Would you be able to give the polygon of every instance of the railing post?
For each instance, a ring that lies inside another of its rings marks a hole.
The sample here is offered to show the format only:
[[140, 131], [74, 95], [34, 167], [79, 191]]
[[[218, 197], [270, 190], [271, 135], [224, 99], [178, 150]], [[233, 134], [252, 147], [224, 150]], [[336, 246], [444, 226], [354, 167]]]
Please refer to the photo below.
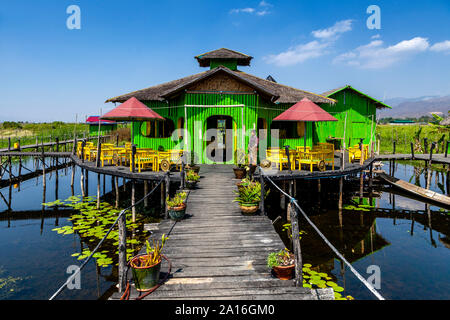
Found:
[[446, 145], [445, 150], [445, 158], [447, 158], [448, 152], [448, 146], [450, 141], [446, 141], [445, 147]]
[[119, 257], [118, 262], [118, 276], [119, 292], [124, 292], [126, 285], [127, 278], [125, 278], [126, 274], [126, 267], [127, 263], [126, 256], [126, 215], [124, 212], [118, 221], [119, 237], [118, 253]]
[[59, 137], [57, 137], [55, 138], [56, 144], [56, 152], [59, 152]]
[[136, 146], [134, 143], [132, 146], [132, 158], [131, 160], [132, 172], [135, 172], [135, 158], [136, 150]]
[[424, 151], [426, 155], [428, 152], [428, 138], [424, 138]]
[[96, 167], [99, 167], [100, 165], [100, 161], [102, 146], [102, 142], [100, 141], [98, 141], [97, 152], [96, 163]]
[[288, 169], [291, 173], [291, 163], [289, 154], [289, 150], [290, 146], [286, 145], [287, 146], [284, 146], [287, 158], [288, 164]]
[[414, 146], [413, 142], [411, 142], [410, 147], [411, 147], [411, 151], [412, 159], [414, 160], [415, 157], [414, 152]]
[[186, 160], [185, 151], [183, 151], [181, 159], [181, 165], [180, 176], [181, 182], [180, 186], [181, 190], [185, 189], [185, 162]]
[[[170, 186], [170, 172], [167, 172], [165, 179], [165, 198], [166, 200], [169, 198]], [[164, 213], [165, 219], [167, 219], [169, 218], [167, 200], [166, 202], [165, 200], [164, 207]]]
[[302, 263], [301, 250], [300, 243], [299, 230], [298, 213], [297, 209], [291, 201], [288, 206], [288, 210], [291, 218], [292, 234], [292, 240], [295, 262], [295, 287], [303, 287]]
[[393, 154], [396, 154], [396, 140], [393, 140]]
[[260, 208], [261, 214], [266, 215], [268, 214], [265, 211], [265, 198], [264, 200], [265, 192], [265, 188], [264, 179], [261, 166], [260, 168], [259, 166], [260, 179], [261, 191], [261, 195]]
[[83, 164], [84, 162], [84, 150], [86, 143], [86, 139], [83, 139], [81, 149], [81, 158]]

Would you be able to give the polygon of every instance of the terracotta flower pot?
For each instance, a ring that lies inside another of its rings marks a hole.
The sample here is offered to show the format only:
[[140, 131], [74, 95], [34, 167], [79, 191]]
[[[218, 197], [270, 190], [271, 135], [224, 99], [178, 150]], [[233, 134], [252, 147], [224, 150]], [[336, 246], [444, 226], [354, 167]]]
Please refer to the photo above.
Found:
[[273, 270], [277, 277], [278, 278], [281, 280], [288, 280], [292, 279], [293, 275], [293, 270], [294, 272], [295, 265], [290, 265], [288, 266], [279, 266], [273, 267]]
[[240, 180], [244, 178], [246, 173], [246, 172], [245, 168], [233, 168], [233, 169], [235, 176], [236, 179], [240, 179]]
[[241, 213], [244, 215], [252, 215], [258, 211], [259, 207], [259, 203], [255, 203], [247, 204], [241, 203], [240, 205]]

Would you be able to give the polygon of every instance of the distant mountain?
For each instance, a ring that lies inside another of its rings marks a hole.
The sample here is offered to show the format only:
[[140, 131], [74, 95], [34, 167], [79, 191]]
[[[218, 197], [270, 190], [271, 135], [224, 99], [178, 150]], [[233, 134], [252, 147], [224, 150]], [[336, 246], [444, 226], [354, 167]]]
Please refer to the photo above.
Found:
[[385, 109], [379, 112], [379, 117], [384, 118], [384, 117], [403, 118], [412, 117], [416, 118], [427, 115], [430, 115], [431, 112], [442, 112], [445, 117], [450, 109], [450, 95], [441, 97], [437, 96], [426, 96], [415, 98], [398, 98], [388, 99], [384, 102], [392, 107], [392, 109]]

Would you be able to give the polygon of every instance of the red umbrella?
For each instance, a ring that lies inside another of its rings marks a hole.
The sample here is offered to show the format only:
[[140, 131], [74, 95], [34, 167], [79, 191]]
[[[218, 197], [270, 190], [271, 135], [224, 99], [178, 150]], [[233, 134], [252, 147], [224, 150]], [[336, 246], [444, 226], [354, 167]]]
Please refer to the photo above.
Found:
[[[337, 119], [321, 108], [316, 104], [307, 98], [305, 98], [272, 120], [275, 121], [298, 121], [311, 122], [334, 121], [338, 121]], [[306, 132], [304, 138], [304, 146], [306, 151]]]
[[[151, 119], [162, 120], [166, 120], [158, 114], [147, 106], [134, 97], [132, 97], [117, 107], [100, 117], [100, 119], [104, 119], [120, 121], [143, 121]], [[133, 125], [131, 134], [132, 138], [132, 143], [134, 143], [133, 130]]]

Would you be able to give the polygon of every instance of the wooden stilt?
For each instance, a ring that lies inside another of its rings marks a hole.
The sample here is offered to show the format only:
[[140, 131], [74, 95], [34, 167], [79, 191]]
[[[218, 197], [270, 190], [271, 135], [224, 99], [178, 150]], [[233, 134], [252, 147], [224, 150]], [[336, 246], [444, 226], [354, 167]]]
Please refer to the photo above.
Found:
[[119, 237], [119, 244], [118, 248], [119, 254], [118, 252], [119, 257], [118, 266], [118, 276], [119, 292], [124, 292], [125, 290], [127, 278], [126, 280], [126, 268], [127, 264], [126, 253], [126, 216], [124, 213], [118, 221]]
[[290, 217], [292, 228], [292, 237], [293, 247], [295, 262], [295, 284], [298, 288], [303, 286], [302, 261], [299, 234], [299, 229], [298, 212], [296, 207], [289, 203], [288, 206], [288, 214]]
[[133, 223], [136, 222], [136, 216], [135, 199], [135, 181], [133, 178], [131, 188], [132, 188], [131, 192], [131, 196], [132, 214], [132, 221]]

